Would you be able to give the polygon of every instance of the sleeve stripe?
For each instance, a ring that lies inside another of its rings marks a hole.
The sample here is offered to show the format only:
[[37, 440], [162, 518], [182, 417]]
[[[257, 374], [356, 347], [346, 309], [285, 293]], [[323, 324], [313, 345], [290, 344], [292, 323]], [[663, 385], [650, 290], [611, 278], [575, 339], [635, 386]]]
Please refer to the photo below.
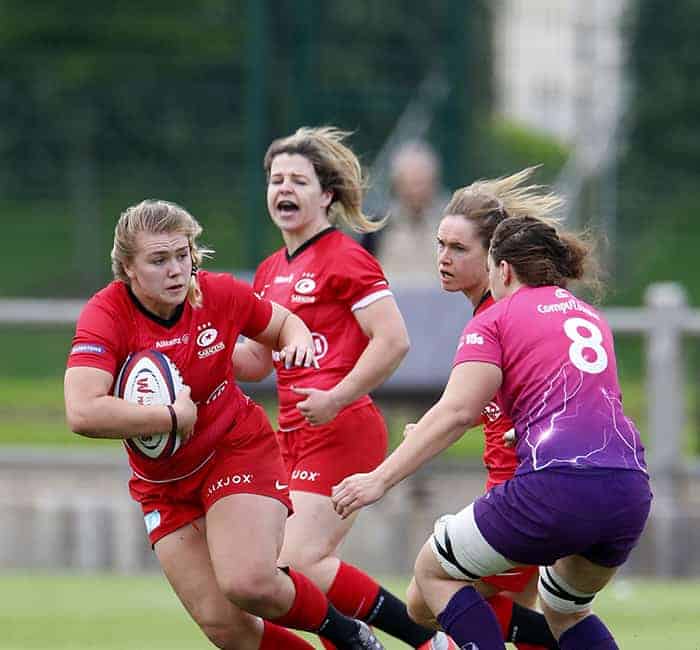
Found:
[[361, 299], [352, 305], [351, 311], [353, 311], [364, 308], [382, 298], [393, 295], [389, 289], [385, 289], [370, 294]]

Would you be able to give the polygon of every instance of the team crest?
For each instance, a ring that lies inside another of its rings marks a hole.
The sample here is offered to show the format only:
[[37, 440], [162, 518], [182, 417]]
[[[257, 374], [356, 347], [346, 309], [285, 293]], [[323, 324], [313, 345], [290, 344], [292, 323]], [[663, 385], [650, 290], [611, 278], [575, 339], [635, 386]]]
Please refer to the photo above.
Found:
[[316, 283], [312, 278], [304, 277], [296, 282], [294, 286], [295, 292], [299, 294], [306, 295], [312, 293], [316, 287]]

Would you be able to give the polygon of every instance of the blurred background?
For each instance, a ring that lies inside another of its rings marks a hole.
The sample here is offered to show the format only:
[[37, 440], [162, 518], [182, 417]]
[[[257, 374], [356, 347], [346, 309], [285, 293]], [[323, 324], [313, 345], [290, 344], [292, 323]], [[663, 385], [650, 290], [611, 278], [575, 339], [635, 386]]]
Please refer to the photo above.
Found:
[[[7, 573], [26, 570], [137, 573], [155, 568], [138, 510], [126, 493], [127, 468], [119, 445], [72, 436], [63, 422], [62, 376], [75, 318], [84, 299], [111, 279], [109, 260], [114, 223], [123, 209], [150, 196], [184, 204], [204, 225], [203, 241], [218, 252], [209, 267], [245, 275], [282, 242], [266, 215], [262, 158], [270, 141], [303, 125], [332, 124], [355, 133], [350, 142], [371, 175], [366, 211], [382, 217], [396, 201], [395, 156], [407, 142], [427, 147], [436, 155], [441, 196], [480, 177], [506, 175], [530, 165], [542, 165], [534, 179], [564, 194], [568, 224], [598, 232], [608, 288], [603, 305], [614, 327], [626, 409], [642, 428], [657, 496], [652, 520], [624, 575], [672, 579], [700, 575], [700, 415], [697, 404], [700, 321], [698, 269], [700, 184], [700, 0], [432, 0], [428, 3], [361, 0], [200, 0], [139, 3], [4, 0], [0, 5], [0, 221], [3, 225], [0, 281], [0, 568]], [[459, 507], [482, 489], [481, 434], [477, 431], [365, 514], [348, 544], [347, 554], [370, 570], [405, 576], [436, 515]], [[394, 437], [438, 395], [446, 377], [455, 338], [468, 316], [460, 296], [440, 296], [437, 280], [392, 277], [414, 346], [404, 366], [377, 396], [393, 424]], [[275, 410], [270, 383], [250, 391]]]

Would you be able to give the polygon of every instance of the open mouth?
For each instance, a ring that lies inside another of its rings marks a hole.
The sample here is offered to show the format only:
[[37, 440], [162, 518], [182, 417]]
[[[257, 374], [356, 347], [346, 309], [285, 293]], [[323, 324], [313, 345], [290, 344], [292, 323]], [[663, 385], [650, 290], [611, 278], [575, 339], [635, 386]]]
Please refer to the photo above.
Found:
[[278, 202], [276, 206], [280, 213], [294, 213], [299, 209], [297, 204], [290, 200], [285, 199]]
[[448, 279], [452, 279], [454, 276], [450, 273], [442, 269], [441, 268], [439, 272], [441, 277], [441, 278], [446, 280]]

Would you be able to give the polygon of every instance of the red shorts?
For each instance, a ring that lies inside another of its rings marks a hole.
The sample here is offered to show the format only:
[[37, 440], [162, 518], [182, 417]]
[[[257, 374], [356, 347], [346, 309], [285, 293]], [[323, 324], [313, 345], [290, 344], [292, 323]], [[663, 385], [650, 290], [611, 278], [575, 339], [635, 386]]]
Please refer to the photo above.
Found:
[[380, 410], [372, 403], [344, 411], [328, 424], [317, 426], [306, 425], [289, 431], [278, 430], [278, 440], [288, 472], [290, 490], [309, 492], [330, 496], [333, 487], [349, 475], [371, 471], [384, 460], [388, 446], [388, 431]]
[[[538, 575], [538, 567], [534, 566], [518, 566], [499, 574], [482, 578], [482, 581], [496, 587], [502, 591], [507, 591], [517, 593], [523, 592], [533, 576]], [[494, 486], [504, 482], [514, 476], [512, 471], [505, 472], [501, 471], [489, 470], [486, 486], [487, 493]]]
[[218, 442], [212, 459], [190, 476], [171, 482], [155, 483], [133, 476], [129, 482], [130, 495], [141, 505], [147, 530], [151, 544], [155, 544], [158, 540], [204, 515], [216, 501], [232, 494], [246, 493], [270, 497], [282, 501], [291, 515], [292, 509], [287, 482], [287, 474], [274, 433], [262, 408], [255, 406], [248, 417], [239, 423]]
[[498, 588], [498, 590], [519, 593], [523, 591], [534, 576], [538, 574], [539, 569], [535, 566], [519, 566], [495, 575], [483, 577], [482, 581]]

